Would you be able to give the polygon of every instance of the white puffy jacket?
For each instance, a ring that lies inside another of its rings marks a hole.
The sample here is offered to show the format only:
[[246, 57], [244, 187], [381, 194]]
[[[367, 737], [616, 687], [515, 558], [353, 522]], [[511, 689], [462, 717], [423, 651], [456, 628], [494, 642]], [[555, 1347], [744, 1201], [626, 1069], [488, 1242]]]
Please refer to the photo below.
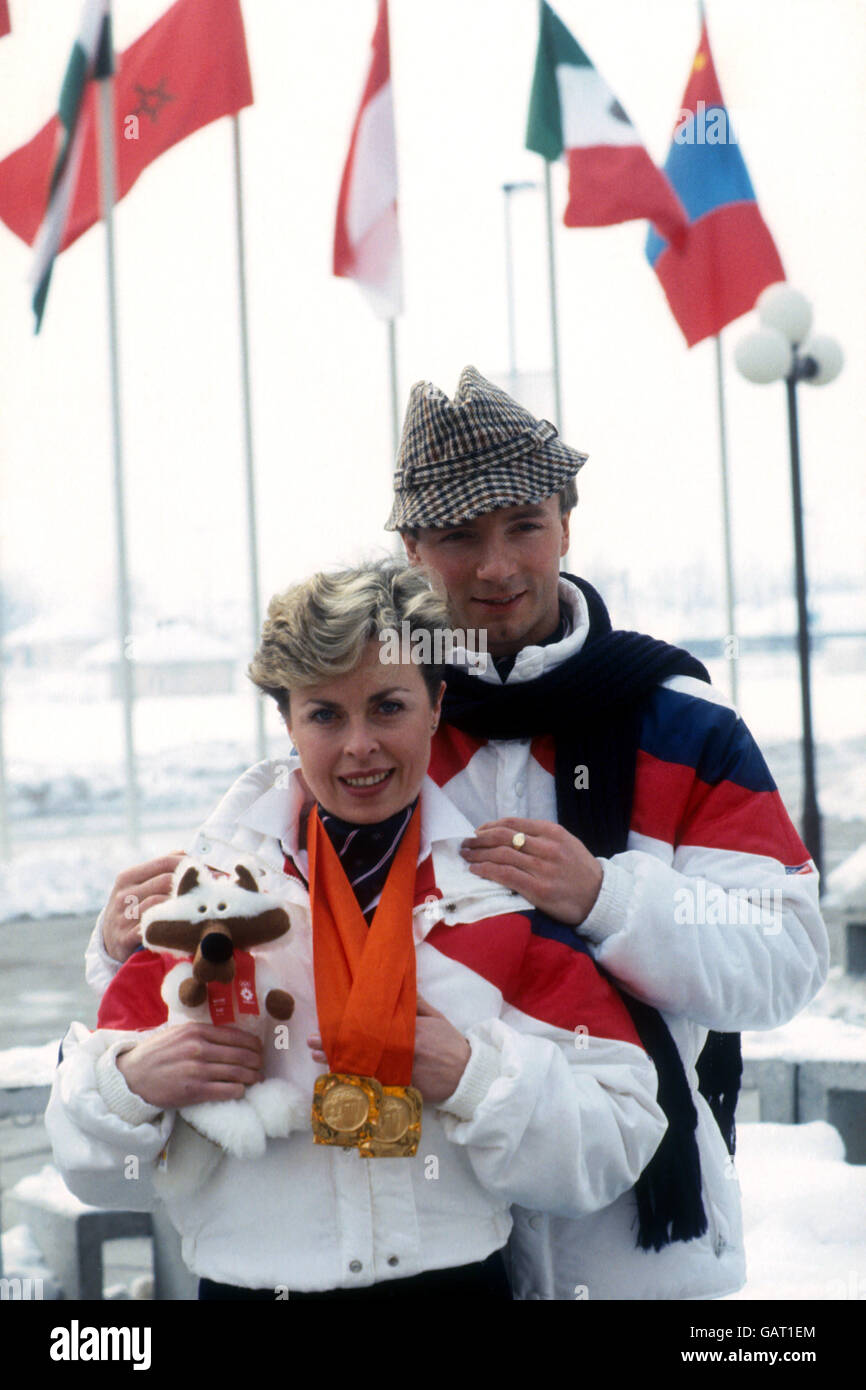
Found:
[[[456, 1092], [439, 1106], [425, 1105], [420, 1150], [414, 1159], [363, 1160], [355, 1151], [313, 1145], [308, 1108], [299, 1110], [296, 1130], [285, 1140], [270, 1140], [263, 1159], [223, 1158], [191, 1131], [129, 1092], [114, 1060], [140, 1033], [70, 1029], [46, 1117], [58, 1165], [72, 1191], [96, 1205], [148, 1208], [160, 1191], [183, 1240], [183, 1257], [197, 1275], [245, 1287], [314, 1290], [360, 1286], [480, 1260], [507, 1242], [514, 1202], [569, 1216], [604, 1208], [630, 1188], [658, 1145], [666, 1122], [655, 1100], [656, 1072], [636, 1040], [618, 995], [600, 978], [588, 954], [536, 932], [528, 903], [471, 875], [457, 852], [470, 827], [428, 778], [422, 793], [422, 834], [414, 914], [419, 992], [467, 1035], [473, 1052]], [[288, 1048], [268, 1050], [265, 1074], [284, 1076], [307, 1098], [323, 1068], [313, 1062], [304, 1039], [317, 1030], [308, 890], [284, 857], [304, 876], [307, 858], [293, 839], [299, 802], [294, 761], [259, 764], [241, 777], [202, 830], [190, 851], [215, 868], [230, 870], [241, 856], [257, 871], [262, 888], [285, 904], [292, 922], [289, 936], [257, 952], [296, 1001]], [[153, 990], [135, 1018], [137, 994], [123, 991], [122, 980], [151, 974], [149, 962], [140, 952], [124, 966], [113, 989], [131, 999], [129, 1028], [153, 1023]]]
[[[679, 675], [660, 685], [647, 702], [640, 741], [627, 850], [601, 862], [605, 878], [595, 906], [577, 930], [601, 965], [630, 992], [661, 1012], [679, 1049], [698, 1114], [697, 1134], [708, 1232], [698, 1239], [646, 1253], [637, 1246], [635, 1196], [626, 1192], [611, 1207], [575, 1221], [517, 1210], [511, 1249], [516, 1297], [523, 1299], [675, 1299], [719, 1297], [739, 1289], [745, 1280], [739, 1185], [719, 1129], [698, 1090], [694, 1067], [709, 1029], [726, 1032], [777, 1027], [790, 1019], [812, 999], [826, 978], [829, 961], [827, 934], [818, 905], [818, 877], [753, 739], [725, 697], [703, 681]], [[473, 825], [505, 817], [557, 821], [552, 736], [501, 741], [472, 738], [440, 724], [429, 772]], [[568, 634], [558, 643], [521, 649], [506, 683], [532, 682], [580, 650], [590, 628], [585, 598], [571, 582], [561, 578], [559, 595]], [[498, 683], [500, 678], [491, 662], [477, 679]]]

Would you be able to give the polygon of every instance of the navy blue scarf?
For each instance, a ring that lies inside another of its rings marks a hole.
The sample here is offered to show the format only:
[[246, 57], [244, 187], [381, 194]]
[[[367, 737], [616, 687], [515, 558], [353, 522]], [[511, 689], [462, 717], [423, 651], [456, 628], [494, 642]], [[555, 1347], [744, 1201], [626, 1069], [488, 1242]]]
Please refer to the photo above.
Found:
[[[459, 668], [447, 668], [443, 718], [476, 738], [511, 739], [553, 734], [555, 741], [555, 784], [558, 823], [581, 839], [595, 855], [607, 858], [626, 850], [642, 717], [647, 697], [660, 682], [680, 673], [709, 681], [705, 667], [686, 651], [640, 633], [614, 630], [602, 598], [587, 581], [566, 575], [585, 595], [591, 626], [581, 651], [533, 681], [495, 686]], [[700, 1163], [695, 1132], [698, 1119], [678, 1050], [660, 1013], [619, 988], [643, 1044], [659, 1074], [658, 1100], [668, 1119], [668, 1131], [636, 1186], [640, 1247], [659, 1249], [673, 1240], [689, 1240], [704, 1233], [708, 1225], [701, 1198]], [[708, 1101], [731, 1154], [734, 1150], [734, 1115], [742, 1066], [738, 1034], [710, 1034], [697, 1065], [700, 1092]], [[585, 786], [575, 789], [575, 769], [586, 768]]]
[[355, 823], [342, 820], [318, 805], [320, 819], [336, 851], [365, 919], [371, 925], [376, 903], [382, 892], [398, 848], [417, 802], [417, 799], [384, 821], [372, 823]]

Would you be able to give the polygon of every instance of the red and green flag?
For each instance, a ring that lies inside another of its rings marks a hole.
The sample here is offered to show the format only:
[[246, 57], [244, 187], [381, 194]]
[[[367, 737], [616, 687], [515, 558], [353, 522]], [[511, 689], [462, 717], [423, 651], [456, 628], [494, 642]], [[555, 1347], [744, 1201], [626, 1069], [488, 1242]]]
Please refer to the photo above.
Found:
[[540, 4], [540, 28], [526, 139], [527, 147], [551, 162], [566, 158], [569, 170], [569, 196], [563, 222], [570, 227], [606, 226], [636, 219], [648, 219], [676, 244], [684, 238], [687, 219], [683, 208], [665, 176], [652, 161], [624, 109], [577, 41], [546, 2]]
[[[114, 142], [118, 201], [129, 192], [145, 168], [169, 148], [214, 120], [252, 104], [253, 95], [239, 0], [179, 0], [148, 30], [117, 58], [114, 82]], [[80, 37], [71, 57], [58, 113], [31, 140], [0, 162], [0, 217], [18, 236], [31, 245], [45, 237], [43, 251], [48, 277], [53, 260], [101, 217], [97, 90], [90, 78], [102, 75], [93, 36], [98, 15], [106, 16], [107, 0], [88, 0]], [[38, 329], [47, 283], [46, 278], [39, 307], [34, 297]], [[39, 229], [50, 221], [50, 234]], [[62, 200], [58, 191], [65, 179]]]

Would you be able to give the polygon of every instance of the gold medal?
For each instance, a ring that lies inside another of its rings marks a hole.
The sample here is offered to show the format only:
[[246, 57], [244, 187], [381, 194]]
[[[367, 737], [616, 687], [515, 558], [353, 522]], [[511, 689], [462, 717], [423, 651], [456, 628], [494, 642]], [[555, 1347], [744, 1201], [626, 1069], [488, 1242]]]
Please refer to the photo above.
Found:
[[331, 1073], [316, 1078], [312, 1110], [313, 1135], [316, 1143], [357, 1148], [361, 1136], [369, 1133], [369, 1121], [377, 1109], [379, 1083], [371, 1078], [364, 1078], [341, 1073]]
[[314, 1142], [341, 1147], [357, 1147], [362, 1157], [413, 1156], [417, 1151], [421, 1131], [422, 1097], [415, 1087], [407, 1086], [382, 1086], [374, 1077], [361, 1077], [343, 1073], [330, 1073], [317, 1078], [314, 1089], [312, 1120]]
[[415, 1156], [420, 1139], [423, 1101], [420, 1092], [412, 1086], [383, 1086], [375, 1122], [372, 1126], [369, 1138], [359, 1140], [359, 1151], [362, 1157], [390, 1157]]
[[369, 1102], [361, 1089], [343, 1084], [335, 1086], [323, 1097], [322, 1108], [322, 1118], [329, 1126], [339, 1133], [352, 1132], [360, 1128], [369, 1115]]
[[377, 1139], [385, 1143], [394, 1143], [402, 1139], [408, 1130], [412, 1117], [412, 1112], [408, 1101], [401, 1097], [389, 1095], [384, 1097], [380, 1106], [376, 1134]]

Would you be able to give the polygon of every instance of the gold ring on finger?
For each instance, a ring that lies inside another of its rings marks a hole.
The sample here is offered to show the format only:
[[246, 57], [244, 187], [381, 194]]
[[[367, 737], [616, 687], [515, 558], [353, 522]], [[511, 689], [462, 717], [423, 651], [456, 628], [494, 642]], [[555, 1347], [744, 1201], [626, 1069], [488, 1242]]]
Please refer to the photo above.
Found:
[[520, 850], [525, 846], [526, 840], [526, 836], [524, 832], [518, 831], [512, 837], [512, 845], [515, 849]]

